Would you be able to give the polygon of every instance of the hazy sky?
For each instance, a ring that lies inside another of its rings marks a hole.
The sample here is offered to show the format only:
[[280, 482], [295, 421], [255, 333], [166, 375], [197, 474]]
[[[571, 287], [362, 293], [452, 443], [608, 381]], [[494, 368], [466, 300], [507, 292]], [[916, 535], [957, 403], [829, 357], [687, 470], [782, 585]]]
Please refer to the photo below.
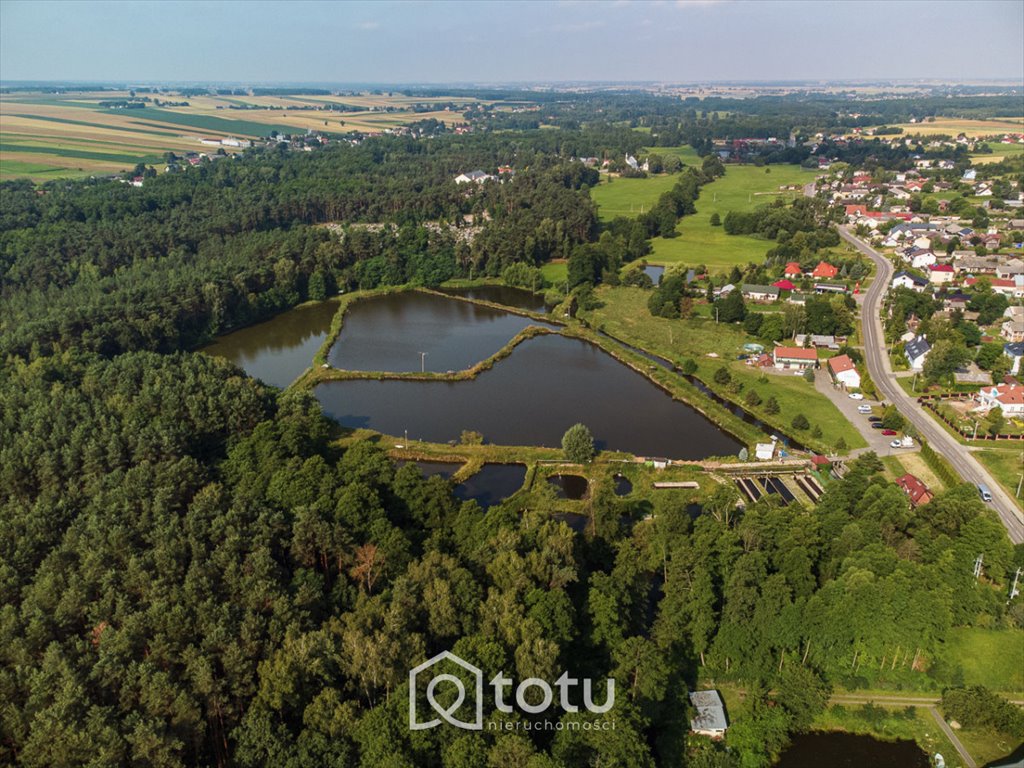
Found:
[[787, 2], [695, 0], [672, 2], [301, 2], [294, 0], [267, 2], [130, 2], [0, 0], [0, 80], [226, 81], [257, 82], [360, 82], [665, 81], [804, 79], [926, 78], [1024, 78], [1024, 1], [1012, 0], [885, 2]]

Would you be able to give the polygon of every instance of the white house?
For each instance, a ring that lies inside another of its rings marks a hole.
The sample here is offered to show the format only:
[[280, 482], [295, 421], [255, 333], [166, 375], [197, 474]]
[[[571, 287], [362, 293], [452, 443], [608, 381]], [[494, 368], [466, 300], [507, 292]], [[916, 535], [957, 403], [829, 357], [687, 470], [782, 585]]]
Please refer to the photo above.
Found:
[[998, 406], [1006, 416], [1019, 416], [1024, 415], [1024, 385], [1018, 384], [1003, 384], [980, 388], [977, 398], [980, 405], [979, 410], [988, 410]]
[[891, 287], [896, 288], [901, 287], [910, 289], [920, 293], [923, 292], [928, 285], [928, 281], [922, 278], [904, 271], [900, 271], [894, 276], [891, 282]]
[[858, 389], [860, 386], [860, 377], [853, 362], [848, 356], [844, 354], [829, 359], [828, 364], [829, 371], [834, 381], [848, 389]]
[[930, 345], [924, 337], [916, 337], [905, 344], [904, 352], [911, 369], [918, 371], [922, 369], [925, 360], [930, 349]]
[[697, 713], [695, 718], [691, 719], [691, 730], [695, 733], [718, 739], [723, 737], [728, 727], [722, 700], [717, 691], [713, 690], [693, 691], [689, 695], [690, 701]]
[[814, 368], [817, 364], [817, 350], [794, 347], [776, 347], [773, 351], [773, 360], [775, 368], [786, 370], [804, 370], [808, 368]]
[[481, 184], [493, 178], [492, 176], [481, 170], [475, 170], [467, 173], [463, 173], [454, 178], [457, 184], [474, 183]]
[[911, 256], [911, 267], [918, 269], [923, 269], [936, 264], [936, 257], [934, 253], [928, 250], [915, 250]]
[[935, 285], [940, 285], [950, 283], [955, 279], [955, 271], [954, 267], [948, 264], [933, 264], [929, 269], [929, 281]]

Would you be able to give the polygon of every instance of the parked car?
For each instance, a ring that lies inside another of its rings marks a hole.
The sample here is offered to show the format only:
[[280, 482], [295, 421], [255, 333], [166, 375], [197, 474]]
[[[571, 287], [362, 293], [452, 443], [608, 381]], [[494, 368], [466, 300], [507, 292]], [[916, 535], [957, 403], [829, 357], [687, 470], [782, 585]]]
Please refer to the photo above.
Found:
[[860, 393], [852, 393], [848, 395], [849, 399], [856, 400], [862, 400], [864, 399], [864, 395]]
[[879, 423], [883, 420], [882, 419], [881, 417], [873, 416], [868, 417], [868, 421], [875, 423]]
[[882, 434], [886, 436], [893, 436], [897, 434], [897, 431], [892, 429], [887, 429], [883, 430]]
[[879, 429], [879, 430], [883, 429], [883, 425], [881, 423], [877, 422], [872, 422], [870, 425], [872, 429]]
[[902, 443], [898, 440], [893, 440], [890, 444], [891, 449], [892, 448], [898, 448], [902, 447]]
[[864, 404], [859, 405], [857, 409], [859, 413], [864, 414], [869, 414], [873, 412], [871, 406]]

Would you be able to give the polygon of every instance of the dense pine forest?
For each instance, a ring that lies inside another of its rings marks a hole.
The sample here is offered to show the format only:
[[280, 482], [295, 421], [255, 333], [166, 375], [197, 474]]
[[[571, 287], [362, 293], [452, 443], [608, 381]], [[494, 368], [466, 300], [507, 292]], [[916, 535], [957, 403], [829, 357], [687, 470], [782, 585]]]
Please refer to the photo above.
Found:
[[[722, 487], [695, 518], [668, 503], [629, 502], [600, 486], [591, 499], [592, 524], [580, 534], [517, 495], [490, 509], [454, 499], [449, 481], [396, 465], [369, 441], [338, 448], [334, 427], [310, 395], [269, 389], [228, 363], [190, 351], [216, 334], [342, 289], [408, 283], [434, 285], [454, 276], [501, 274], [509, 265], [569, 258], [572, 283], [594, 282], [644, 250], [644, 240], [692, 210], [700, 185], [720, 172], [712, 165], [683, 172], [676, 187], [636, 226], [621, 221], [601, 231], [588, 191], [598, 174], [571, 158], [637, 150], [644, 138], [626, 129], [570, 129], [416, 140], [383, 138], [306, 154], [264, 150], [147, 180], [141, 189], [114, 181], [3, 184], [0, 195], [0, 762], [29, 766], [529, 766], [763, 766], [821, 711], [832, 687], [892, 684], [937, 691], [963, 678], [957, 662], [943, 648], [952, 626], [1024, 627], [1024, 603], [1005, 604], [1009, 575], [1024, 559], [970, 486], [955, 487], [914, 511], [872, 453], [854, 460], [813, 509], [778, 506], [770, 495], [738, 512], [736, 490]], [[480, 667], [551, 680], [568, 668], [578, 677], [618, 680], [614, 731], [469, 732], [446, 728], [412, 733], [407, 720], [409, 667], [447, 648]], [[728, 682], [748, 692], [725, 747], [688, 744], [689, 692], [699, 677]], [[460, 172], [512, 165], [515, 178], [468, 189], [452, 181]], [[753, 217], [731, 223], [747, 232], [771, 224]], [[470, 241], [458, 236], [468, 218], [483, 229]], [[984, 551], [984, 571], [976, 581], [971, 563]]]

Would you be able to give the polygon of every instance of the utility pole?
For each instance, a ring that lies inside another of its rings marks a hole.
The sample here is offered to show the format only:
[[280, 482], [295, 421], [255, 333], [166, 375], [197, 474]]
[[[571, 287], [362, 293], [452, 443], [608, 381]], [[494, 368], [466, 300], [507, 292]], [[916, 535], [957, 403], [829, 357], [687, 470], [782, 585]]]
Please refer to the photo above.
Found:
[[1019, 595], [1018, 583], [1022, 570], [1019, 566], [1016, 570], [1013, 583], [1011, 587], [1009, 598], [1008, 602], [1015, 597]]
[[973, 574], [976, 579], [980, 579], [982, 569], [983, 561], [983, 554], [979, 554], [978, 558], [975, 561], [973, 570]]
[[1019, 498], [1021, 494], [1022, 488], [1024, 485], [1024, 473], [1022, 473], [1021, 478], [1018, 484], [1016, 491], [1015, 498]]
[[419, 352], [419, 353], [421, 357], [421, 372], [425, 372], [425, 356], [428, 354], [425, 352]]
[[979, 420], [975, 419], [974, 424], [974, 429], [973, 433], [972, 440], [976, 439], [976, 435], [978, 426], [978, 421]]

